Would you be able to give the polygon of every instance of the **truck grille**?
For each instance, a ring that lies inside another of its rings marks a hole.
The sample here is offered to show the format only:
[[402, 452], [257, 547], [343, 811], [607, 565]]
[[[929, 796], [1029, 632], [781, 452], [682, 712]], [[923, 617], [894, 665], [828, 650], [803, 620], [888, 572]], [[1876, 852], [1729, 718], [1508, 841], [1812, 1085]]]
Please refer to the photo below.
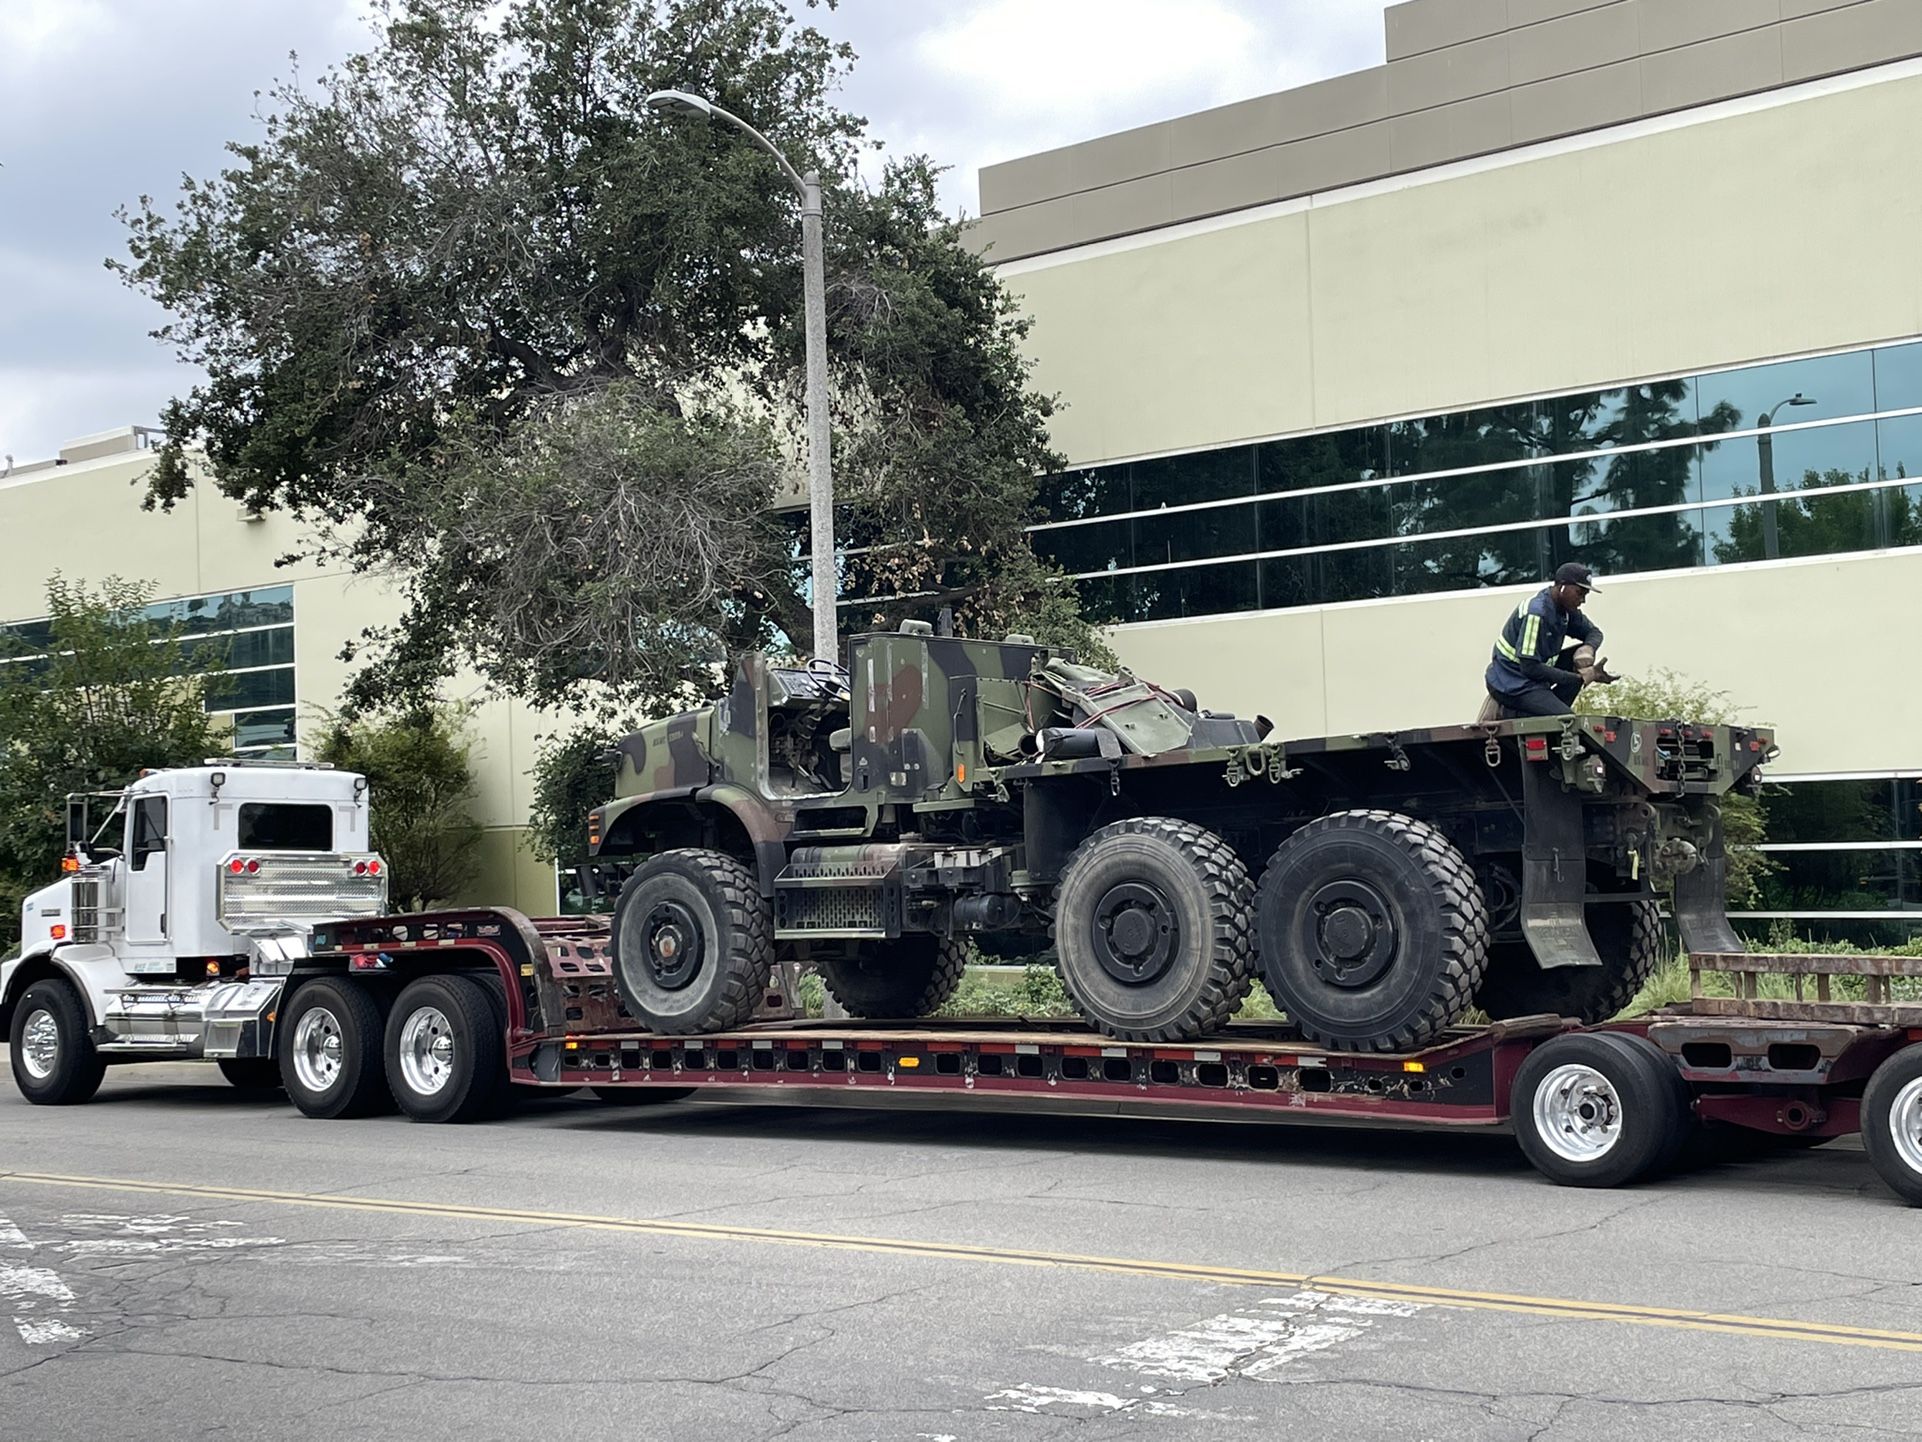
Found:
[[787, 890], [778, 892], [779, 904], [778, 930], [781, 935], [886, 933], [886, 922], [883, 912], [883, 892], [877, 887], [834, 887]]
[[372, 854], [284, 853], [253, 856], [237, 853], [220, 864], [217, 902], [221, 924], [236, 932], [285, 922], [310, 923], [381, 914], [387, 903], [386, 867], [356, 872], [356, 864], [366, 867], [381, 860]]

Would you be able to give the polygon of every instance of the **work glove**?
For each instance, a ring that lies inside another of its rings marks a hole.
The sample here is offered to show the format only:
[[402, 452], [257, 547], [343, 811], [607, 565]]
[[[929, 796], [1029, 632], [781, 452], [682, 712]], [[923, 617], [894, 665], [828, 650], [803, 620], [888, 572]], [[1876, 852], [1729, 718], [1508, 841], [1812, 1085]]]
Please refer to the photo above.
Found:
[[1608, 671], [1606, 658], [1601, 658], [1577, 671], [1586, 685], [1605, 685], [1620, 680], [1618, 676]]

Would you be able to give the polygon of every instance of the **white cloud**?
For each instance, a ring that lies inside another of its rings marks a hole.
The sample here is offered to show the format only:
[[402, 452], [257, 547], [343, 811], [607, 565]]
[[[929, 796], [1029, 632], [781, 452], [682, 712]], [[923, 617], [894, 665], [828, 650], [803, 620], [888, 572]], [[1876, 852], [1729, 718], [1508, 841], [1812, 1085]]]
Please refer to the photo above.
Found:
[[110, 16], [100, 0], [8, 0], [0, 9], [0, 72], [26, 72], [33, 67], [56, 61], [110, 28]]

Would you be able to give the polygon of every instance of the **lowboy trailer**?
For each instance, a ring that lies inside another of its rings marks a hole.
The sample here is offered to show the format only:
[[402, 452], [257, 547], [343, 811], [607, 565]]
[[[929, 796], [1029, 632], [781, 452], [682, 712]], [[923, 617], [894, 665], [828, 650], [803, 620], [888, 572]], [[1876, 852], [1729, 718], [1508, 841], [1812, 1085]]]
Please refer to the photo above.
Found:
[[[295, 1106], [312, 1117], [356, 1114], [395, 1103], [417, 1120], [460, 1121], [495, 1114], [517, 1089], [592, 1089], [608, 1100], [665, 1102], [715, 1089], [738, 1098], [838, 1094], [863, 1100], [946, 1097], [964, 1105], [1467, 1131], [1511, 1131], [1536, 1169], [1560, 1184], [1615, 1187], [1664, 1171], [1696, 1152], [1784, 1149], [1860, 1132], [1874, 1169], [1903, 1200], [1922, 1206], [1922, 1006], [1889, 999], [1888, 976], [1922, 968], [1906, 958], [1695, 956], [1698, 973], [1732, 972], [1739, 997], [1702, 1000], [1625, 1022], [1590, 1027], [1550, 1015], [1452, 1029], [1427, 1047], [1401, 1054], [1343, 1052], [1312, 1044], [1284, 1026], [1236, 1023], [1197, 1043], [1128, 1043], [1072, 1021], [810, 1021], [799, 1016], [792, 989], [777, 970], [754, 1023], [718, 1033], [651, 1034], [629, 1017], [620, 999], [605, 918], [530, 919], [510, 910], [473, 910], [339, 922], [321, 927], [289, 980], [281, 1031], [323, 1006], [342, 1062], [317, 1089], [324, 1069], [284, 1046], [281, 1068]], [[1832, 975], [1878, 973], [1877, 1001], [1769, 1002], [1754, 996], [1757, 976], [1793, 969], [1828, 999]]]

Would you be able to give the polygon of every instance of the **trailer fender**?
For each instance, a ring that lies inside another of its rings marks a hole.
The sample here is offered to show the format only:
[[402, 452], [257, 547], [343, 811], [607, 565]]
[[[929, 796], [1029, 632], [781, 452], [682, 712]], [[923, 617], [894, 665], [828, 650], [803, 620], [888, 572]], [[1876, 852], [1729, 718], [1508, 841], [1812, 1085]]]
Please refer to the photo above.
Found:
[[1586, 926], [1587, 858], [1581, 797], [1563, 788], [1546, 765], [1523, 763], [1522, 770], [1525, 825], [1520, 916], [1523, 932], [1539, 965], [1544, 968], [1580, 966], [1600, 968], [1603, 963]]

